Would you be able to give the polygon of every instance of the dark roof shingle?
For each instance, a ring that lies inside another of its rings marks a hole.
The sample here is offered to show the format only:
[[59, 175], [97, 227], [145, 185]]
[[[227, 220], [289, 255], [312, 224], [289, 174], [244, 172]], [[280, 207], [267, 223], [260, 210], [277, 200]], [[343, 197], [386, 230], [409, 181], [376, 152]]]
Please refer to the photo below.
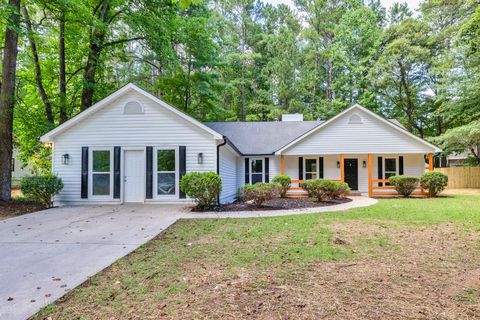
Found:
[[275, 122], [208, 122], [203, 124], [223, 135], [244, 155], [263, 155], [272, 154], [279, 149], [322, 123], [324, 121], [286, 121], [284, 122], [279, 121]]

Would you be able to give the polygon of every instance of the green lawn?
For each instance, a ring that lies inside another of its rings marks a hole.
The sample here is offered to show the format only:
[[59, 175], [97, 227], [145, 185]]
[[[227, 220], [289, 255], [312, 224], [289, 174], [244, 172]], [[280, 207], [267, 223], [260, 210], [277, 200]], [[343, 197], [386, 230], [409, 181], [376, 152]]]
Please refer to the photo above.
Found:
[[156, 238], [94, 277], [85, 285], [72, 291], [67, 297], [43, 309], [34, 319], [156, 319], [160, 317], [176, 319], [210, 318], [307, 319], [360, 319], [427, 318], [452, 319], [480, 317], [480, 195], [469, 195], [432, 199], [384, 199], [374, 206], [342, 212], [269, 218], [188, 220], [180, 221]]

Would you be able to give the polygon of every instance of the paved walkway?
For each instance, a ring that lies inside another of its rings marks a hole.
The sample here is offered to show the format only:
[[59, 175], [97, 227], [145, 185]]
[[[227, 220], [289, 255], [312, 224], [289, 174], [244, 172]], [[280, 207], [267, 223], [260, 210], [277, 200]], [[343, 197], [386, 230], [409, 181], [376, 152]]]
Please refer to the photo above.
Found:
[[0, 319], [25, 319], [32, 315], [45, 305], [52, 302], [100, 271], [154, 237], [181, 218], [233, 218], [278, 216], [319, 212], [347, 210], [351, 208], [372, 205], [376, 200], [364, 197], [352, 197], [353, 201], [333, 206], [295, 210], [266, 211], [222, 213], [211, 212], [199, 213], [191, 213], [186, 205], [153, 205], [149, 204], [135, 205], [131, 204], [114, 206], [76, 206], [55, 208], [0, 221]]
[[331, 206], [308, 208], [300, 209], [278, 210], [250, 211], [224, 212], [189, 212], [184, 214], [182, 218], [243, 218], [266, 217], [280, 216], [304, 214], [308, 214], [326, 212], [345, 211], [353, 208], [369, 206], [377, 203], [377, 199], [370, 198], [363, 196], [349, 196], [353, 200], [350, 202]]

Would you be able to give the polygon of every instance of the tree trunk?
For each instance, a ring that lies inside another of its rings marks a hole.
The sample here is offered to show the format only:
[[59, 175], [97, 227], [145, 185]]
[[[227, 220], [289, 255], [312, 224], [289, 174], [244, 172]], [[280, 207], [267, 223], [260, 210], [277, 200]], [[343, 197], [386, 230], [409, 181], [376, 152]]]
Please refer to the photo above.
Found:
[[30, 18], [26, 6], [23, 6], [22, 8], [25, 21], [27, 29], [27, 34], [30, 45], [32, 55], [34, 64], [35, 72], [35, 79], [38, 91], [44, 105], [45, 113], [48, 122], [53, 126], [54, 122], [54, 118], [52, 110], [52, 105], [49, 99], [45, 89], [43, 85], [41, 69], [36, 43]]
[[333, 98], [333, 63], [331, 60], [327, 60], [326, 66], [327, 68], [327, 74], [326, 93], [327, 101], [332, 102]]
[[59, 106], [60, 120], [60, 124], [68, 120], [68, 116], [66, 108], [66, 78], [65, 45], [65, 13], [62, 8], [59, 25], [59, 83], [58, 87], [59, 91], [59, 99], [60, 101]]
[[[88, 57], [83, 77], [83, 86], [80, 109], [83, 111], [90, 107], [93, 102], [93, 98], [96, 82], [95, 75], [100, 55], [102, 51], [106, 33], [106, 28], [94, 28], [91, 33]], [[107, 16], [110, 9], [110, 1], [104, 1], [97, 16], [99, 20], [105, 23], [108, 21]]]
[[192, 69], [192, 61], [191, 56], [189, 53], [188, 62], [187, 72], [186, 79], [185, 89], [184, 106], [184, 112], [186, 113], [188, 112], [188, 108], [190, 105], [191, 90], [190, 85], [190, 80]]
[[[410, 130], [409, 131], [413, 132], [413, 128], [417, 129], [421, 138], [424, 139], [424, 130], [422, 126], [418, 126], [416, 122], [414, 117], [415, 105], [412, 98], [412, 93], [409, 86], [407, 79], [407, 75], [404, 67], [402, 63], [399, 63], [400, 75], [400, 83], [403, 88], [405, 92], [406, 104], [406, 110], [405, 110]], [[402, 98], [400, 95], [400, 101]]]
[[3, 54], [2, 71], [2, 81], [0, 89], [0, 200], [7, 201], [11, 199], [11, 179], [12, 147], [13, 115], [16, 73], [16, 68], [18, 49], [18, 38], [20, 6], [20, 0], [9, 0], [9, 5], [16, 10], [11, 12], [5, 34]]

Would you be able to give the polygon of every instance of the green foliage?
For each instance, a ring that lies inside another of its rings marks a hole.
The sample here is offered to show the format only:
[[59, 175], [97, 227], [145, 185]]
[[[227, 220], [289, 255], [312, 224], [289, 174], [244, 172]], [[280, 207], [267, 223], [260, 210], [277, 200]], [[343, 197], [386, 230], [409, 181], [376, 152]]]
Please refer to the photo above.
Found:
[[[412, 15], [406, 4], [393, 4], [387, 17], [385, 9], [376, 2], [356, 0], [295, 1], [292, 6], [267, 4], [253, 0], [223, 0], [214, 2], [194, 0], [139, 0], [133, 5], [127, 0], [110, 1], [105, 9], [106, 19], [99, 15], [101, 3], [97, 1], [55, 0], [25, 2], [32, 24], [31, 32], [22, 30], [18, 57], [16, 103], [14, 110], [14, 135], [23, 163], [35, 164], [35, 172], [44, 172], [50, 168], [49, 152], [39, 142], [40, 136], [79, 112], [84, 90], [92, 89], [94, 103], [128, 82], [132, 81], [201, 121], [266, 121], [277, 120], [282, 113], [301, 112], [309, 120], [328, 118], [356, 102], [388, 117], [398, 119], [412, 132], [426, 137], [439, 135], [454, 127], [466, 125], [480, 118], [480, 46], [479, 39], [480, 11], [477, 1], [453, 0], [449, 1], [429, 0], [422, 2], [418, 15]], [[59, 89], [60, 23], [65, 20], [64, 29], [66, 90], [63, 94]], [[31, 49], [30, 39], [35, 40], [38, 53], [39, 73]], [[51, 105], [53, 121], [47, 120], [47, 102]], [[8, 7], [2, 6], [0, 17], [8, 17]], [[41, 99], [39, 83], [43, 86], [47, 99]], [[92, 47], [101, 47], [100, 52], [91, 52]], [[85, 75], [94, 73], [93, 79], [85, 79]], [[6, 19], [1, 19], [0, 26], [5, 28]]]
[[50, 174], [44, 175], [26, 176], [21, 179], [20, 184], [20, 188], [22, 192], [25, 197], [33, 199], [48, 208], [52, 206], [52, 197], [60, 192], [63, 188], [63, 183], [61, 179], [55, 176]]
[[258, 207], [262, 206], [264, 202], [276, 198], [280, 195], [280, 186], [275, 183], [257, 183], [253, 185], [248, 184], [242, 187], [239, 192], [240, 199], [243, 201], [252, 201], [253, 204]]
[[469, 162], [480, 162], [480, 150], [477, 150], [478, 146], [480, 146], [480, 121], [474, 121], [469, 124], [451, 129], [448, 130], [442, 135], [432, 139], [431, 138], [432, 142], [437, 143], [443, 150], [445, 154], [469, 152], [474, 161]]
[[406, 197], [410, 196], [411, 194], [419, 184], [419, 178], [412, 176], [407, 176], [402, 175], [398, 176], [392, 176], [388, 179], [391, 185], [395, 186], [396, 191], [400, 194]]
[[183, 176], [180, 182], [180, 188], [184, 193], [195, 201], [198, 209], [203, 210], [208, 209], [215, 205], [215, 203], [222, 189], [222, 181], [219, 175], [213, 172], [189, 172]]
[[426, 189], [431, 197], [435, 197], [447, 187], [448, 181], [448, 176], [442, 172], [430, 171], [431, 172], [426, 172], [421, 176], [420, 181], [421, 186]]
[[291, 185], [291, 178], [287, 175], [277, 175], [279, 176], [275, 176], [272, 180], [272, 183], [275, 183], [279, 185], [280, 187], [280, 195], [282, 198], [287, 196], [286, 195], [287, 191], [290, 189]]
[[329, 201], [333, 199], [346, 196], [346, 195], [350, 190], [347, 183], [325, 179], [313, 179], [309, 180], [306, 180], [299, 185], [306, 191], [307, 191], [310, 197], [314, 197], [320, 202], [325, 201]]

